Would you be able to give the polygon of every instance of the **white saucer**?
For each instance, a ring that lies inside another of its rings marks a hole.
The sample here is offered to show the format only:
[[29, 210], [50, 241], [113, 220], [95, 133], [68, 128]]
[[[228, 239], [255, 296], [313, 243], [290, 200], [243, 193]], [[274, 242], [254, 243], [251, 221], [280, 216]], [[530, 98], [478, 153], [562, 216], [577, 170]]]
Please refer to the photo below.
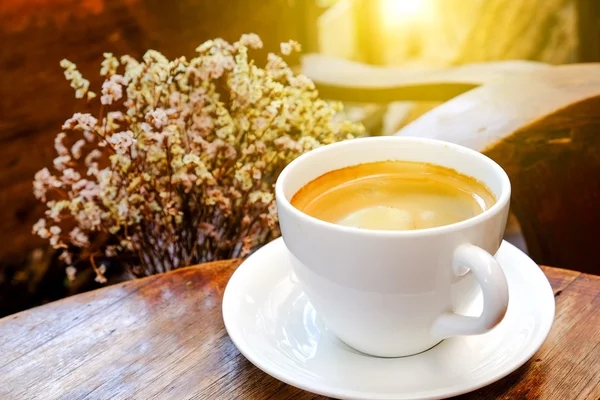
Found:
[[[510, 302], [505, 318], [495, 329], [483, 335], [448, 339], [424, 353], [404, 358], [376, 358], [355, 351], [333, 336], [322, 319], [318, 316], [297, 282], [288, 263], [287, 250], [282, 239], [277, 239], [250, 256], [234, 273], [225, 290], [223, 302], [223, 315], [226, 328], [232, 341], [246, 358], [263, 371], [288, 384], [321, 395], [347, 399], [438, 399], [469, 392], [489, 384], [513, 372], [533, 356], [548, 335], [553, 322], [555, 307], [553, 293], [548, 281], [540, 269], [529, 257], [507, 242], [503, 243], [496, 258], [503, 267], [509, 284]], [[468, 314], [477, 315], [483, 306], [480, 295]]]

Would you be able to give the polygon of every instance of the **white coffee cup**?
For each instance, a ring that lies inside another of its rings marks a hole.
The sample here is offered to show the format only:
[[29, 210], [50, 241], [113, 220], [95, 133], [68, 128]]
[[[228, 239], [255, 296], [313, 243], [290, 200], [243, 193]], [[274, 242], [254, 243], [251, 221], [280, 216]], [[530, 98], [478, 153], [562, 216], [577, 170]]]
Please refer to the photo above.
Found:
[[[495, 327], [504, 317], [508, 303], [508, 287], [502, 268], [494, 258], [502, 240], [508, 212], [511, 188], [508, 176], [498, 164], [480, 153], [458, 145], [430, 139], [399, 137], [371, 137], [345, 141], [321, 147], [298, 157], [283, 170], [276, 183], [276, 197], [282, 235], [289, 252], [293, 270], [314, 308], [334, 334], [349, 346], [366, 354], [384, 357], [407, 356], [427, 350], [447, 337], [482, 334]], [[481, 214], [460, 222], [440, 227], [408, 231], [378, 231], [343, 226], [322, 221], [303, 213], [289, 202], [294, 194], [307, 183], [330, 171], [362, 163], [386, 160], [399, 160], [423, 162], [449, 167], [483, 182], [497, 198], [496, 203]], [[471, 306], [480, 288], [483, 295], [483, 311], [479, 317], [464, 316], [459, 313]]]

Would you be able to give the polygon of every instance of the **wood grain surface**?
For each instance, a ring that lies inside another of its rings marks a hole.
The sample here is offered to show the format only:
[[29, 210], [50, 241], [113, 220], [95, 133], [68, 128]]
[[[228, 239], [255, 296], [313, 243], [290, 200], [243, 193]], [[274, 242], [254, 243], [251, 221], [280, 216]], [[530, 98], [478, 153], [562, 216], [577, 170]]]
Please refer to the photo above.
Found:
[[[246, 360], [233, 345], [224, 329], [221, 312], [221, 300], [227, 281], [239, 263], [234, 260], [201, 265], [116, 285], [71, 297], [14, 315], [0, 320], [0, 399], [324, 399], [280, 382], [263, 373]], [[478, 391], [461, 397], [467, 399], [578, 399], [597, 400], [600, 396], [600, 277], [576, 272], [544, 267], [544, 271], [551, 282], [556, 297], [556, 320], [548, 339], [530, 361], [511, 375]]]

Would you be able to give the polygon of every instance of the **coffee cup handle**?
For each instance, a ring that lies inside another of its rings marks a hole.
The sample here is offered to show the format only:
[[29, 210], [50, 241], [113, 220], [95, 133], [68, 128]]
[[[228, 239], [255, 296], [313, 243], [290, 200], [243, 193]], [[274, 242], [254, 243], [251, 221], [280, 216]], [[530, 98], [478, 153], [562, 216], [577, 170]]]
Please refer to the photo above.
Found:
[[445, 312], [434, 321], [430, 331], [431, 335], [440, 340], [454, 336], [467, 335], [475, 335], [485, 333], [495, 327], [503, 318], [506, 312], [508, 304], [508, 286], [504, 272], [494, 257], [480, 247], [470, 244], [463, 244], [457, 248], [454, 254], [453, 269], [457, 275], [465, 265], [471, 270], [482, 291], [483, 297], [483, 309], [481, 315], [477, 317], [472, 317], [461, 315], [451, 312]]

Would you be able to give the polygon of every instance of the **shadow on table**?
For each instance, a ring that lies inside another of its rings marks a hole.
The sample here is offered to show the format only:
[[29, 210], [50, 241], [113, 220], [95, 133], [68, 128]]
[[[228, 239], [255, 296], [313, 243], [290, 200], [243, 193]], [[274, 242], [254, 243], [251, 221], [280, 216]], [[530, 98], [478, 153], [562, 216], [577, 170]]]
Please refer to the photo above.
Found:
[[494, 400], [498, 399], [498, 393], [511, 393], [511, 399], [539, 398], [535, 393], [529, 393], [535, 391], [537, 387], [541, 386], [542, 382], [545, 378], [543, 372], [538, 370], [536, 364], [541, 361], [534, 354], [533, 358], [518, 369], [506, 377], [498, 381], [473, 392], [468, 393], [464, 395], [453, 397], [452, 400], [462, 400], [473, 399], [482, 400], [487, 399]]

